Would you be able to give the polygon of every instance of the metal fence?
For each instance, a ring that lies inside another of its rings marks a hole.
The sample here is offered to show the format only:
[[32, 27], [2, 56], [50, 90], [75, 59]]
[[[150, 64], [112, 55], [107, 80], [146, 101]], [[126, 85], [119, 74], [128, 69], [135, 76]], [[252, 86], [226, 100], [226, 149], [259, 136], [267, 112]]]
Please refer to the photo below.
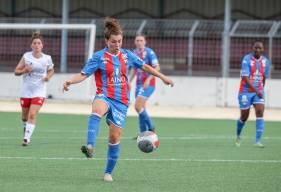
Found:
[[[147, 35], [147, 45], [155, 50], [160, 62], [162, 70], [166, 73], [176, 75], [222, 76], [222, 39], [224, 24], [222, 20], [168, 20], [150, 19], [146, 20], [136, 19], [122, 19], [120, 21], [125, 31], [123, 48], [134, 49], [134, 38], [137, 32], [141, 32]], [[271, 78], [281, 78], [281, 26], [280, 22], [268, 21], [244, 21], [237, 21], [232, 24], [230, 34], [230, 49], [228, 51], [230, 56], [229, 71], [231, 76], [238, 76], [243, 55], [250, 51], [254, 40], [263, 40], [265, 47], [265, 54], [271, 61]], [[68, 41], [76, 43], [68, 46], [74, 46], [78, 49], [75, 54], [67, 52], [68, 66], [68, 71], [73, 72], [78, 72], [84, 64], [85, 52], [85, 39], [79, 42], [80, 33], [72, 31]], [[45, 49], [51, 53], [55, 52], [55, 61], [59, 69], [60, 45], [60, 33], [53, 33], [49, 32]], [[76, 19], [68, 21], [71, 23], [95, 23], [97, 27], [95, 49], [101, 49], [105, 46], [103, 34], [103, 20]], [[8, 64], [0, 60], [0, 70], [12, 71], [19, 59], [19, 55], [23, 54], [22, 49], [18, 49], [18, 45], [15, 43], [10, 45], [9, 60]], [[24, 31], [7, 30], [0, 33], [0, 50], [7, 50], [7, 45], [2, 42], [7, 38], [19, 38], [24, 35]], [[29, 20], [29, 22], [40, 23], [61, 23], [60, 19], [46, 19], [42, 20], [36, 19]], [[23, 19], [13, 19], [13, 21], [0, 21], [1, 22], [18, 23], [26, 21]], [[0, 52], [0, 58], [6, 57], [7, 52]], [[52, 46], [54, 50], [50, 50], [53, 39], [57, 46]], [[29, 43], [21, 44], [22, 47], [29, 48]], [[73, 50], [73, 47], [68, 50]], [[12, 34], [16, 36], [9, 36]]]

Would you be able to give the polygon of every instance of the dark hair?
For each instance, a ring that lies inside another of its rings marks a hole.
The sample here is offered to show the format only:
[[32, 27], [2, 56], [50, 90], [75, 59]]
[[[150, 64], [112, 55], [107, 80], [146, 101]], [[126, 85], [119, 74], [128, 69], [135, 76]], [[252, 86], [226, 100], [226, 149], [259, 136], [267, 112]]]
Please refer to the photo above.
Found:
[[109, 39], [111, 35], [123, 35], [123, 31], [121, 26], [119, 22], [116, 19], [107, 17], [106, 19], [105, 17], [104, 26], [104, 35], [105, 39]]
[[31, 43], [32, 43], [34, 39], [40, 39], [42, 42], [43, 44], [43, 36], [39, 33], [41, 32], [34, 32], [32, 35], [31, 39]]

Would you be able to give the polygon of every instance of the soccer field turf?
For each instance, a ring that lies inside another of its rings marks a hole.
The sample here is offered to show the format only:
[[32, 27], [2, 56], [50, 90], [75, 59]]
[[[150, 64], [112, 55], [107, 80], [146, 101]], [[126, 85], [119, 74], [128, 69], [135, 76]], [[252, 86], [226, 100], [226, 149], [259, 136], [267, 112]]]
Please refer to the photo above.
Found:
[[121, 155], [113, 174], [114, 183], [106, 183], [102, 180], [107, 148], [107, 128], [103, 119], [100, 128], [100, 134], [98, 138], [95, 158], [91, 160], [86, 160], [80, 151], [80, 146], [84, 144], [86, 138], [87, 116], [75, 115], [39, 114], [38, 121], [30, 146], [26, 147], [21, 147], [22, 133], [20, 113], [6, 113], [0, 112], [0, 171], [0, 191], [7, 192], [14, 191], [29, 192], [50, 191], [67, 192], [100, 191], [104, 192], [111, 191], [173, 191], [224, 192], [253, 191], [274, 192], [281, 191], [281, 122], [265, 122], [265, 131], [263, 141], [266, 147], [262, 149], [254, 147], [255, 129], [255, 122], [248, 122], [243, 133], [241, 148], [234, 147], [235, 131], [235, 120], [208, 120], [153, 118], [160, 141], [160, 148], [150, 154], [145, 154], [139, 151], [136, 145], [136, 141], [132, 139], [137, 134], [137, 117], [128, 117], [121, 143]]

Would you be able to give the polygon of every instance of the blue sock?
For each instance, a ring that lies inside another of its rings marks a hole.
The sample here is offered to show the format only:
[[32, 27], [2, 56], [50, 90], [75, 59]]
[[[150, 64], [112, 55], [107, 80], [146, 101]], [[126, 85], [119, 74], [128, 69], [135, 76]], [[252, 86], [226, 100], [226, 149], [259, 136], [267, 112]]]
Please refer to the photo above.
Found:
[[99, 126], [100, 120], [101, 118], [95, 114], [93, 114], [89, 116], [88, 123], [87, 141], [87, 145], [92, 145], [94, 148], [96, 144], [96, 138], [99, 132]]
[[145, 117], [145, 123], [147, 126], [149, 131], [154, 131], [154, 127], [150, 118], [148, 114], [145, 109], [144, 109], [142, 113], [144, 113]]
[[140, 133], [146, 131], [146, 113], [144, 109], [143, 111], [139, 113], [139, 129]]
[[243, 121], [239, 119], [238, 121], [237, 119], [237, 127], [236, 132], [237, 130], [236, 134], [237, 132], [237, 137], [240, 137], [242, 130], [245, 124], [245, 122], [243, 122]]
[[119, 157], [120, 151], [120, 143], [116, 144], [110, 144], [109, 142], [108, 146], [107, 161], [106, 170], [105, 168], [105, 173], [111, 174], [116, 164]]
[[260, 142], [264, 129], [264, 119], [262, 118], [257, 118], [256, 121], [256, 143]]

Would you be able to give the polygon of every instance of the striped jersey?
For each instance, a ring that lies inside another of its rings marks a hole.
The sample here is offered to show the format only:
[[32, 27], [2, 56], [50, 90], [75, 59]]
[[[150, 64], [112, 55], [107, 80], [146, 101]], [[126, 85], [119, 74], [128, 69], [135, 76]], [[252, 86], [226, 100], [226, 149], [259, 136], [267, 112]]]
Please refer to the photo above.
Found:
[[242, 61], [241, 76], [240, 86], [239, 93], [249, 93], [254, 92], [254, 90], [248, 86], [244, 80], [241, 78], [244, 76], [248, 77], [250, 81], [254, 86], [256, 90], [262, 91], [264, 90], [264, 86], [263, 81], [265, 77], [266, 79], [268, 75], [269, 65], [269, 61], [265, 56], [261, 55], [259, 59], [256, 59], [252, 53], [245, 55]]
[[[145, 64], [149, 65], [154, 68], [159, 64], [157, 57], [155, 53], [151, 48], [145, 47], [146, 48], [142, 51], [140, 51], [136, 49], [135, 48], [134, 53], [138, 56], [143, 60]], [[136, 81], [137, 86], [143, 86], [146, 80], [150, 75], [150, 74], [142, 70], [136, 69], [137, 83]], [[150, 81], [149, 85], [155, 87], [155, 77], [153, 76]]]
[[138, 57], [130, 51], [125, 49], [120, 49], [120, 51], [116, 56], [108, 52], [108, 48], [104, 48], [104, 49], [94, 53], [92, 57], [88, 61], [85, 65], [81, 72], [87, 76], [94, 74], [97, 89], [96, 94], [100, 95], [104, 95], [106, 97], [113, 99], [122, 103], [129, 106], [130, 98], [130, 90], [128, 76], [130, 67], [133, 67], [141, 69], [143, 65], [143, 61]]

